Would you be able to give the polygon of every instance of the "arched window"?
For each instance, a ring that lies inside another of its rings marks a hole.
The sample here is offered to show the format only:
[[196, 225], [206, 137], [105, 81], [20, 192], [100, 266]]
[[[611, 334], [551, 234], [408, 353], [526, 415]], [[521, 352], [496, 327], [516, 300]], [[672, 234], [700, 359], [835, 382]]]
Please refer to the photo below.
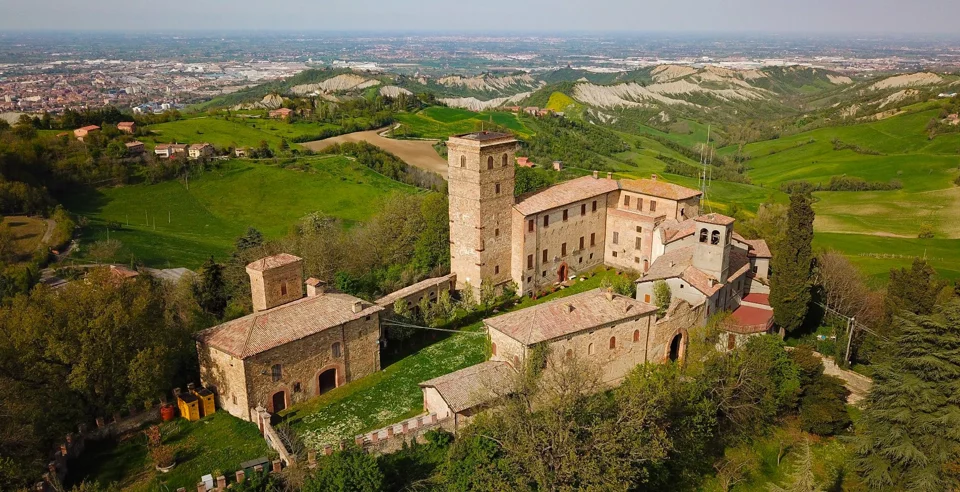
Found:
[[461, 156], [460, 159], [460, 167], [462, 168], [466, 167], [466, 158], [465, 156]]
[[276, 364], [271, 367], [272, 382], [278, 382], [282, 377], [282, 368], [281, 364]]
[[609, 341], [609, 349], [613, 350], [614, 349], [616, 348], [616, 339], [615, 337], [611, 337]]
[[501, 159], [502, 161], [502, 167], [507, 167], [508, 165], [508, 155], [504, 153]]
[[497, 347], [496, 343], [491, 343], [491, 352], [493, 356], [496, 356], [497, 354]]
[[635, 343], [639, 342], [640, 338], [640, 331], [636, 329], [633, 335], [633, 342]]
[[716, 230], [714, 230], [711, 235], [711, 244], [714, 245], [718, 245], [720, 242], [720, 232]]
[[572, 349], [568, 349], [565, 354], [567, 359], [572, 359], [573, 357], [573, 353]]
[[706, 228], [702, 228], [700, 231], [699, 237], [699, 241], [702, 243], [706, 243], [708, 239], [708, 232]]
[[487, 168], [489, 169], [493, 169], [494, 165], [494, 160], [492, 156], [488, 156], [487, 163]]
[[593, 355], [594, 351], [594, 344], [592, 343], [591, 342], [588, 346], [587, 351], [588, 355]]
[[332, 344], [331, 349], [332, 356], [335, 358], [338, 358], [342, 356], [341, 346], [340, 342], [336, 342]]

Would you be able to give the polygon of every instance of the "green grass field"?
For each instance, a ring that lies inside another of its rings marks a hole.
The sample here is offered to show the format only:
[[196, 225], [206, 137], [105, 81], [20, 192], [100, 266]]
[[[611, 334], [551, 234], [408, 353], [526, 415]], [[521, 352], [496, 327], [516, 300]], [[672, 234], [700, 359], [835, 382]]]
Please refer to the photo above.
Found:
[[545, 108], [558, 112], [562, 112], [566, 113], [571, 112], [577, 112], [581, 109], [581, 105], [574, 100], [569, 96], [561, 92], [553, 92], [551, 95]]
[[446, 139], [450, 135], [469, 132], [476, 130], [480, 124], [492, 122], [496, 124], [507, 128], [521, 136], [529, 136], [530, 132], [518, 118], [516, 114], [500, 111], [478, 112], [455, 108], [434, 106], [415, 113], [404, 113], [396, 115], [396, 119], [404, 125], [395, 131], [395, 135], [400, 137], [409, 134], [424, 138]]
[[395, 182], [341, 156], [330, 156], [300, 160], [311, 164], [311, 170], [306, 172], [243, 161], [231, 161], [216, 169], [190, 180], [190, 190], [186, 189], [182, 181], [170, 181], [152, 185], [133, 185], [78, 193], [64, 200], [68, 210], [90, 219], [90, 225], [84, 229], [83, 245], [106, 238], [105, 222], [114, 221], [124, 224], [122, 230], [110, 232], [110, 238], [120, 240], [128, 251], [126, 257], [115, 260], [129, 263], [129, 254], [150, 266], [163, 267], [174, 266], [197, 267], [210, 256], [223, 258], [232, 250], [235, 239], [251, 226], [258, 228], [268, 239], [283, 236], [297, 220], [313, 212], [320, 212], [340, 218], [348, 223], [368, 219], [378, 208], [378, 200], [393, 192], [414, 193], [415, 188]]
[[[300, 435], [308, 445], [317, 447], [344, 439], [351, 440], [357, 434], [378, 428], [423, 413], [422, 393], [417, 383], [482, 362], [486, 359], [486, 337], [466, 334], [456, 334], [426, 347], [386, 367], [381, 371], [336, 389], [326, 394], [285, 410], [281, 414]], [[599, 287], [604, 277], [615, 274], [613, 270], [601, 272], [568, 288], [535, 300], [525, 297], [522, 302], [510, 310], [521, 309], [539, 303]], [[478, 333], [482, 326], [480, 321], [459, 329]]]
[[299, 122], [290, 123], [279, 120], [256, 118], [235, 118], [228, 120], [221, 116], [205, 116], [153, 125], [146, 128], [152, 132], [150, 136], [142, 138], [145, 143], [151, 144], [175, 142], [186, 143], [195, 143], [206, 142], [218, 147], [254, 147], [264, 140], [273, 148], [278, 148], [282, 138], [286, 138], [291, 146], [295, 146], [292, 140], [298, 137], [318, 135], [321, 131], [338, 129], [336, 125], [321, 123]]
[[136, 431], [119, 441], [103, 441], [91, 443], [83, 454], [69, 465], [71, 472], [68, 483], [97, 482], [104, 486], [115, 483], [123, 490], [132, 492], [166, 490], [173, 491], [182, 486], [193, 491], [201, 476], [219, 471], [231, 478], [242, 462], [262, 457], [268, 457], [272, 451], [267, 446], [255, 424], [238, 419], [221, 411], [195, 422], [180, 419], [160, 425], [165, 443], [176, 449], [177, 465], [167, 474], [158, 473], [153, 467], [146, 444], [146, 436]]

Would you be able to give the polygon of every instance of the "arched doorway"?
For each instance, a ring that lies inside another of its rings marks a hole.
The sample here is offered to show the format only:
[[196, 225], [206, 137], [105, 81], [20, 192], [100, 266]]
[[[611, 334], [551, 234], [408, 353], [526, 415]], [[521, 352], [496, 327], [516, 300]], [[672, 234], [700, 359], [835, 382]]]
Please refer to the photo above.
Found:
[[565, 262], [560, 265], [558, 269], [558, 282], [562, 283], [566, 281], [569, 274], [569, 267]]
[[272, 397], [272, 412], [275, 413], [279, 412], [285, 409], [286, 405], [286, 396], [285, 391], [279, 391], [274, 393]]
[[331, 368], [321, 373], [318, 377], [318, 394], [323, 394], [337, 387], [337, 372], [335, 368]]
[[672, 340], [670, 345], [669, 358], [672, 361], [677, 361], [680, 357], [681, 353], [681, 349], [682, 335], [677, 333]]

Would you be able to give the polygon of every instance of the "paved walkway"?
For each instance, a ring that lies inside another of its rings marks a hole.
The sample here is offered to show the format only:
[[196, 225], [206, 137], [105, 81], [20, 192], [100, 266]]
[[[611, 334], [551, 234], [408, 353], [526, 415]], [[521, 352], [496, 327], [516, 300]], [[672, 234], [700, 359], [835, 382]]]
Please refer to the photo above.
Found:
[[833, 359], [814, 352], [818, 356], [822, 359], [825, 369], [824, 373], [828, 375], [835, 376], [843, 380], [845, 386], [851, 393], [848, 398], [848, 404], [855, 404], [865, 398], [869, 392], [872, 385], [872, 379], [853, 371], [842, 369], [835, 363]]

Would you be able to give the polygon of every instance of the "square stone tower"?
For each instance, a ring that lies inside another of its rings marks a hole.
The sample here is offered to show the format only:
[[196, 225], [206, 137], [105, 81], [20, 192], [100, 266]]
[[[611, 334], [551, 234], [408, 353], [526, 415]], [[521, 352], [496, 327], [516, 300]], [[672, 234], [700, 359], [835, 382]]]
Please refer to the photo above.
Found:
[[257, 260], [247, 265], [246, 270], [250, 278], [253, 309], [256, 312], [265, 310], [302, 298], [302, 259], [286, 253], [275, 255]]
[[476, 132], [450, 137], [447, 142], [448, 154], [448, 180], [451, 256], [451, 273], [456, 274], [458, 290], [468, 283], [475, 289], [488, 282], [498, 285], [511, 280], [511, 219], [514, 202], [515, 153], [518, 146], [517, 140], [511, 134], [491, 132]]
[[717, 279], [721, 283], [726, 283], [728, 278], [729, 262], [734, 219], [720, 214], [712, 213], [696, 217], [694, 221], [696, 226], [695, 235], [697, 242], [693, 258], [693, 266]]

